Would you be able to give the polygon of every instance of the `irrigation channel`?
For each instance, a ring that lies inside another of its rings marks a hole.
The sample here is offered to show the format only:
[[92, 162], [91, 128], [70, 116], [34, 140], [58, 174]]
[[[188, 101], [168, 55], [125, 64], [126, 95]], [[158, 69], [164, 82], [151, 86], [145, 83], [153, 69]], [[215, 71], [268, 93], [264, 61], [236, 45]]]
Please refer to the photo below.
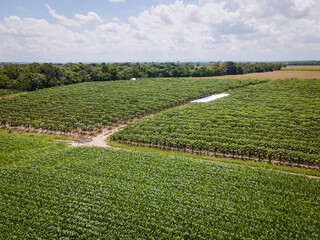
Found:
[[[80, 146], [88, 146], [107, 147], [113, 147], [109, 145], [108, 145], [106, 141], [107, 138], [114, 133], [124, 128], [127, 125], [121, 125], [119, 126], [114, 128], [110, 130], [106, 128], [102, 130], [102, 133], [101, 133], [96, 136], [82, 140], [74, 141], [69, 144], [69, 146], [75, 147]], [[222, 93], [218, 93], [220, 94], [215, 94], [208, 96], [206, 96], [190, 102], [191, 103], [204, 103], [214, 101], [221, 98], [228, 96], [230, 94]]]

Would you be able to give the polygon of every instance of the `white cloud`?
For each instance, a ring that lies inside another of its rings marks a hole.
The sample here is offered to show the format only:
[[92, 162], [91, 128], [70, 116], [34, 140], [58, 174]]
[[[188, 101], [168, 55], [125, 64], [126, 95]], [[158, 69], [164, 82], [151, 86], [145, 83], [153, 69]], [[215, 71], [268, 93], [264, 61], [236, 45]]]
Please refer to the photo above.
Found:
[[48, 5], [46, 5], [48, 9], [50, 14], [53, 18], [57, 19], [60, 24], [67, 26], [81, 27], [83, 25], [80, 22], [75, 20], [69, 19], [62, 15], [57, 14], [55, 10], [53, 9], [47, 4]]
[[74, 15], [74, 18], [78, 21], [84, 24], [87, 23], [101, 23], [103, 22], [101, 18], [95, 13], [90, 11], [86, 17], [86, 15], [82, 15], [77, 13]]
[[119, 22], [120, 20], [121, 19], [117, 17], [113, 17], [113, 19], [112, 20], [116, 22]]
[[[39, 57], [47, 57], [48, 61], [61, 61], [68, 57], [67, 61], [178, 61], [191, 60], [195, 61], [212, 60], [230, 60], [255, 61], [302, 59], [315, 59], [320, 57], [320, 20], [318, 16], [320, 9], [320, 2], [312, 0], [209, 0], [201, 0], [196, 4], [186, 4], [179, 0], [170, 4], [159, 4], [148, 9], [135, 16], [130, 16], [125, 23], [118, 18], [114, 18], [111, 22], [103, 24], [101, 19], [96, 13], [90, 12], [86, 15], [75, 14], [73, 20], [58, 14], [48, 6], [50, 14], [58, 20], [59, 24], [50, 24], [47, 20], [11, 16], [0, 21], [0, 60], [8, 60], [15, 58], [20, 61], [38, 61]], [[85, 29], [80, 33], [68, 30], [67, 26], [81, 26]], [[86, 23], [96, 23], [94, 31], [86, 28]]]
[[69, 19], [62, 15], [57, 14], [55, 10], [53, 9], [47, 4], [46, 6], [48, 9], [51, 16], [58, 20], [59, 23], [66, 26], [80, 27], [88, 23], [94, 23], [94, 24], [103, 22], [101, 18], [95, 13], [90, 11], [89, 13], [88, 11], [88, 15], [84, 15], [78, 14], [79, 13], [74, 14], [74, 19]]
[[19, 61], [21, 56], [25, 58], [29, 61], [39, 61], [41, 60], [32, 59], [33, 56], [39, 59], [42, 59], [46, 57], [61, 56], [66, 53], [71, 54], [80, 42], [84, 40], [83, 36], [65, 28], [63, 26], [51, 24], [45, 20], [41, 19], [27, 18], [22, 19], [16, 16], [4, 18], [3, 23], [0, 23], [1, 35], [5, 36], [5, 40], [1, 43], [0, 52], [0, 58], [9, 57], [9, 60], [14, 60]]

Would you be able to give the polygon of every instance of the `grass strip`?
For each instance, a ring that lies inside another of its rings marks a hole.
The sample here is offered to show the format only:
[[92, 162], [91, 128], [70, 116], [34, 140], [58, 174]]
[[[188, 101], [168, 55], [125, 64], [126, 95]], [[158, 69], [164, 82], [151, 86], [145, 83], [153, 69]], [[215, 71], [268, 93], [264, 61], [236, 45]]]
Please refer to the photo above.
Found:
[[230, 164], [247, 166], [256, 168], [260, 168], [280, 171], [289, 173], [300, 174], [309, 176], [320, 177], [320, 172], [316, 170], [286, 166], [271, 164], [264, 162], [257, 162], [246, 160], [235, 159], [223, 158], [219, 158], [189, 153], [173, 151], [159, 149], [155, 148], [151, 148], [140, 146], [133, 146], [111, 141], [107, 141], [108, 145], [113, 147], [118, 148], [136, 151], [141, 151], [155, 153], [163, 154], [173, 156], [187, 157], [195, 159], [210, 161], [217, 162], [221, 162]]

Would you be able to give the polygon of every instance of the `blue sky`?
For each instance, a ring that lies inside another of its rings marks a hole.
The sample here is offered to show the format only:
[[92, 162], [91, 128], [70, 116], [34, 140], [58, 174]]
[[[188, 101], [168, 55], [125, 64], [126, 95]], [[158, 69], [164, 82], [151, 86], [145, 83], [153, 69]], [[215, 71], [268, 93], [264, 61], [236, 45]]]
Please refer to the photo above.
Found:
[[[128, 0], [122, 1], [96, 0], [85, 1], [83, 0], [27, 0], [1, 0], [3, 6], [0, 10], [0, 14], [1, 18], [11, 16], [42, 18], [46, 19], [50, 22], [54, 23], [54, 19], [50, 18], [50, 14], [47, 10], [46, 4], [47, 4], [58, 12], [71, 19], [75, 13], [86, 14], [90, 11], [97, 13], [105, 22], [112, 21], [113, 17], [117, 17], [123, 21], [127, 21], [128, 17], [137, 15], [141, 12], [150, 8], [160, 3], [174, 3], [176, 0]], [[197, 3], [197, 0], [193, 1], [183, 1], [186, 3]]]
[[121, 62], [128, 61], [132, 62], [141, 61], [206, 61], [229, 60], [238, 61], [319, 60], [320, 52], [320, 0], [314, 0], [173, 0], [92, 0], [88, 1], [72, 0], [1, 0], [0, 17], [0, 61], [33, 62]]

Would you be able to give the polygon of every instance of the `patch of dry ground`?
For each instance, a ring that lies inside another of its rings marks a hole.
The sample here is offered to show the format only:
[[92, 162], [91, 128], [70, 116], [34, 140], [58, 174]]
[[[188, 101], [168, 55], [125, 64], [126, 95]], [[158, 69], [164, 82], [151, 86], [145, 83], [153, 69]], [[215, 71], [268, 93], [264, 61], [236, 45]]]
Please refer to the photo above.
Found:
[[299, 79], [320, 79], [320, 71], [275, 71], [273, 72], [254, 73], [239, 75], [231, 75], [214, 77], [212, 78], [223, 79], [264, 79], [268, 80], [285, 79], [290, 79], [294, 78]]
[[19, 93], [14, 93], [6, 95], [0, 96], [0, 99], [11, 99], [19, 95], [23, 95], [29, 93], [27, 92], [23, 92]]
[[117, 127], [110, 130], [107, 128], [102, 131], [103, 132], [91, 138], [87, 138], [83, 140], [74, 141], [70, 143], [69, 142], [69, 146], [75, 147], [80, 146], [88, 146], [107, 147], [112, 147], [107, 144], [106, 140], [109, 136], [125, 127], [125, 125], [121, 125]]
[[320, 65], [292, 65], [285, 67], [288, 69], [300, 69], [298, 68], [306, 69], [311, 68], [309, 69], [320, 68]]

